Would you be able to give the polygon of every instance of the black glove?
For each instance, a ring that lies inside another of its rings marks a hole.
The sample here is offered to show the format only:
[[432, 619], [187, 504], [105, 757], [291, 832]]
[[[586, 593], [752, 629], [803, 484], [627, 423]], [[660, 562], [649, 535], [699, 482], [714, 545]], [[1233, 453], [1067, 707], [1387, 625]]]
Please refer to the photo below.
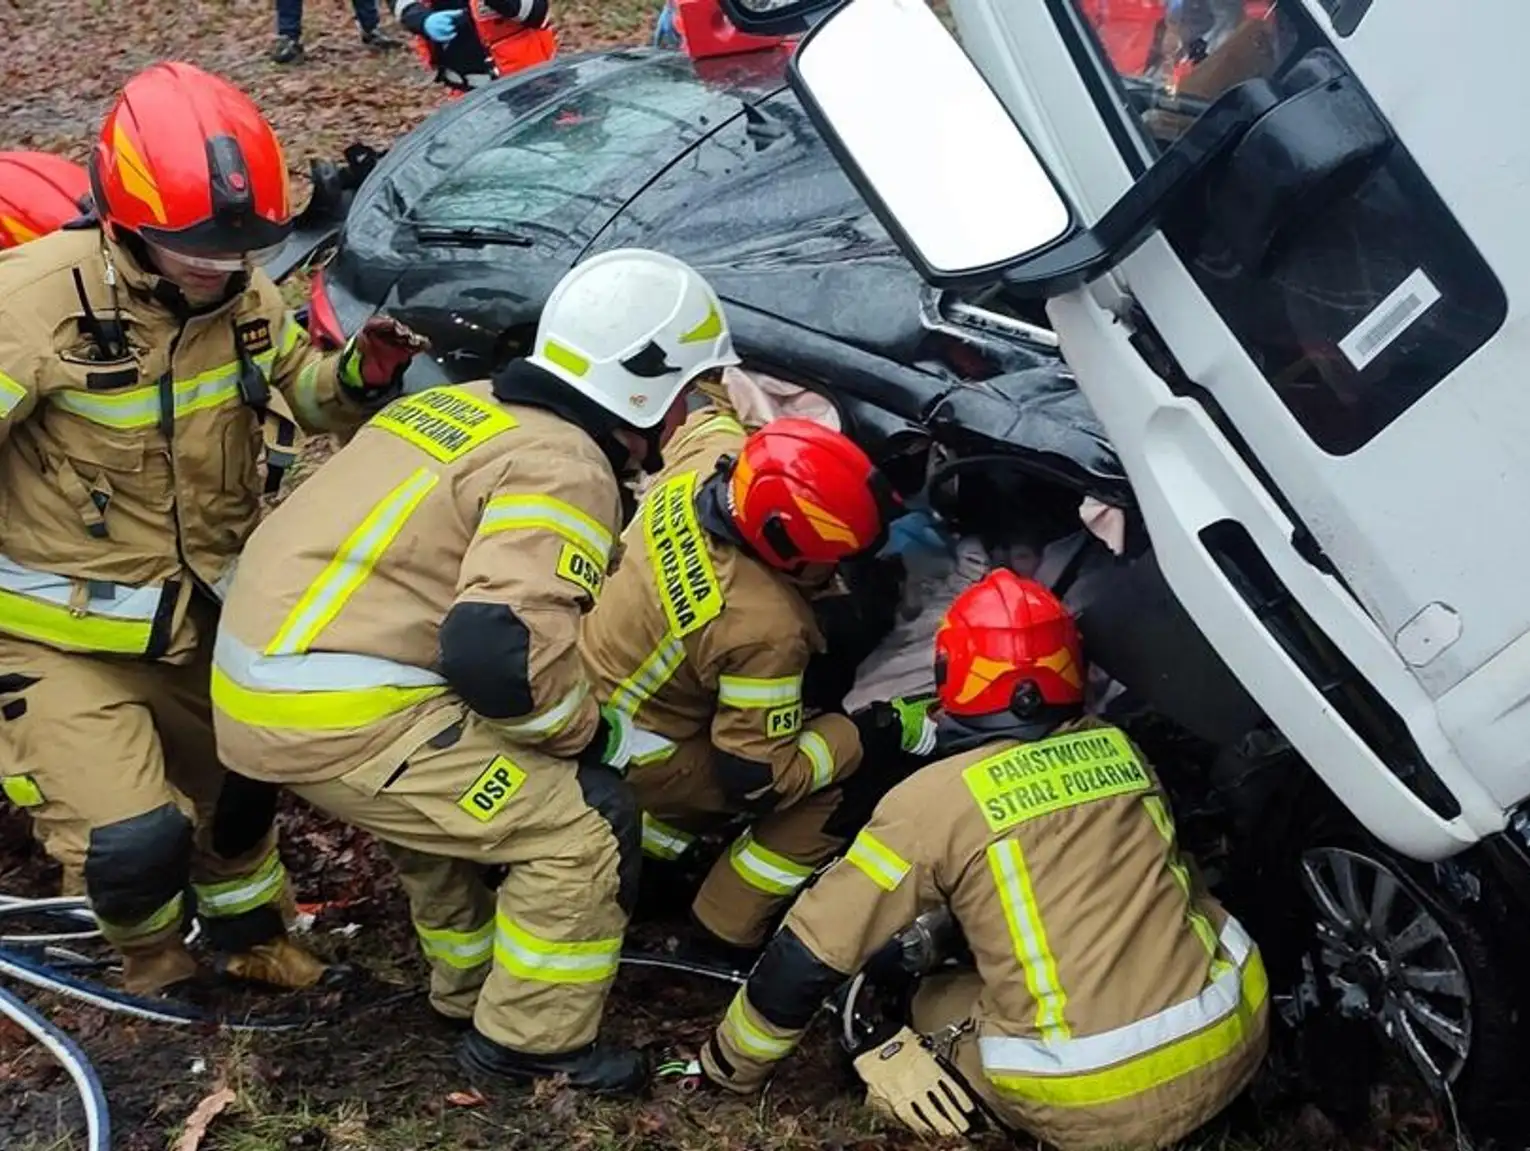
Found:
[[863, 768], [870, 767], [876, 770], [900, 757], [903, 751], [904, 727], [902, 716], [891, 702], [877, 701], [847, 717], [855, 724], [860, 738]]

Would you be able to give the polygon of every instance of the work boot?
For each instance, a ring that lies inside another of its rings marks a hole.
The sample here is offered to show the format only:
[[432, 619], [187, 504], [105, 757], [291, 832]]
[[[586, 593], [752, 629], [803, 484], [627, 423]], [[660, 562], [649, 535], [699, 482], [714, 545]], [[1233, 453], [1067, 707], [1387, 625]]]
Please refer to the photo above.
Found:
[[303, 47], [296, 37], [286, 36], [279, 36], [276, 41], [270, 53], [270, 60], [274, 63], [280, 65], [288, 65], [297, 63], [302, 61], [305, 55]]
[[638, 1049], [609, 1047], [593, 1043], [574, 1051], [560, 1054], [532, 1054], [517, 1051], [494, 1042], [475, 1030], [464, 1037], [458, 1048], [458, 1065], [471, 1074], [489, 1075], [524, 1082], [566, 1074], [570, 1087], [598, 1094], [615, 1095], [642, 1095], [648, 1086], [649, 1072], [646, 1056]]
[[152, 950], [123, 953], [122, 979], [125, 990], [134, 995], [154, 995], [195, 979], [199, 972], [199, 965], [180, 939], [172, 939], [163, 946]]
[[218, 957], [216, 966], [219, 974], [291, 990], [310, 988], [321, 982], [330, 983], [342, 975], [339, 969], [332, 969], [287, 936], [279, 936], [238, 953]]
[[383, 33], [377, 28], [363, 30], [360, 37], [363, 44], [374, 51], [389, 51], [399, 48], [401, 45], [399, 41]]

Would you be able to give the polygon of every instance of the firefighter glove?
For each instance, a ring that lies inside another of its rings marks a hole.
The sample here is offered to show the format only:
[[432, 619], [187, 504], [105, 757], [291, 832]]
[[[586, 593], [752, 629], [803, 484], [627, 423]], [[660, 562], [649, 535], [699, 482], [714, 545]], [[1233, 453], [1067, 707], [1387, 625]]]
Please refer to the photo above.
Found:
[[430, 348], [430, 341], [398, 321], [387, 317], [375, 316], [367, 321], [359, 333], [348, 342], [341, 355], [340, 380], [353, 396], [365, 403], [376, 403], [391, 397], [401, 388], [403, 375], [414, 355]]
[[424, 19], [422, 27], [425, 37], [438, 44], [446, 44], [455, 38], [459, 31], [461, 21], [468, 13], [463, 9], [449, 11], [433, 12]]
[[584, 751], [579, 755], [579, 763], [588, 766], [601, 765], [612, 769], [625, 776], [631, 759], [634, 739], [634, 729], [630, 718], [625, 713], [603, 705], [600, 709], [600, 720], [594, 735]]
[[893, 1117], [917, 1134], [940, 1136], [964, 1135], [972, 1129], [978, 1108], [964, 1085], [939, 1062], [910, 1028], [904, 1027], [888, 1040], [857, 1057], [854, 1062], [855, 1070], [867, 1087], [867, 1103], [874, 1110]]

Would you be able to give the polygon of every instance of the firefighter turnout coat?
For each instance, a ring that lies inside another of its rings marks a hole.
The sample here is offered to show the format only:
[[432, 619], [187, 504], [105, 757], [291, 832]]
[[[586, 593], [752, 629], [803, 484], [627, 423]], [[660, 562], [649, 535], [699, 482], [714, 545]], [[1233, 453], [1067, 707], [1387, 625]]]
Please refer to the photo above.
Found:
[[582, 629], [580, 644], [595, 692], [604, 703], [630, 717], [637, 731], [629, 777], [644, 815], [644, 850], [660, 858], [675, 858], [701, 832], [742, 814], [755, 819], [704, 883], [694, 909], [704, 926], [728, 943], [747, 948], [762, 943], [772, 913], [842, 842], [822, 834], [822, 824], [838, 799], [829, 787], [855, 769], [860, 759], [859, 733], [847, 717], [831, 714], [805, 719], [801, 695], [804, 669], [823, 642], [807, 598], [793, 583], [707, 527], [697, 496], [723, 454], [738, 451], [746, 433], [733, 417], [709, 405], [692, 414], [666, 452], [666, 464], [646, 492], [625, 538], [624, 560]]
[[[229, 597], [215, 650], [212, 694], [220, 754], [233, 770], [291, 786], [300, 796], [387, 841], [408, 890], [438, 1011], [475, 1020], [480, 1032], [516, 1050], [558, 1053], [591, 1041], [617, 964], [638, 854], [637, 810], [615, 772], [573, 764], [599, 728], [599, 713], [575, 645], [579, 617], [601, 592], [622, 515], [617, 479], [605, 455], [582, 429], [542, 408], [500, 402], [485, 382], [436, 388], [398, 399], [377, 415], [254, 533]], [[511, 864], [496, 900], [479, 879], [480, 866]]]
[[1003, 1121], [1062, 1148], [1169, 1145], [1217, 1114], [1250, 1081], [1267, 1048], [1267, 982], [1259, 951], [1242, 927], [1209, 895], [1178, 845], [1167, 801], [1150, 765], [1118, 729], [1089, 719], [1037, 742], [996, 741], [925, 768], [890, 792], [850, 848], [795, 905], [747, 987], [737, 995], [706, 1054], [709, 1073], [722, 1082], [753, 1086], [792, 1049], [822, 997], [923, 912], [947, 905], [960, 926], [977, 968], [958, 1002], [932, 978], [915, 1002], [915, 1027], [957, 1036], [950, 1059]]

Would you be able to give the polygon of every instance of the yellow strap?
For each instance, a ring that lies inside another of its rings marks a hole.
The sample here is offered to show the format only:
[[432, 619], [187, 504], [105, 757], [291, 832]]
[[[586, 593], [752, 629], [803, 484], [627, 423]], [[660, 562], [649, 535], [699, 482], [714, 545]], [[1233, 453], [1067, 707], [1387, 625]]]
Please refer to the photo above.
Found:
[[267, 655], [300, 654], [307, 651], [373, 571], [378, 561], [440, 478], [428, 468], [420, 468], [378, 502], [345, 540], [326, 567], [300, 598], [265, 651]]
[[1066, 1019], [1066, 995], [1058, 975], [1055, 958], [1048, 941], [1024, 856], [1018, 841], [1011, 837], [989, 847], [988, 858], [1009, 929], [1015, 954], [1023, 970], [1027, 987], [1037, 1005], [1036, 1026], [1044, 1041], [1067, 1039], [1072, 1035]]

